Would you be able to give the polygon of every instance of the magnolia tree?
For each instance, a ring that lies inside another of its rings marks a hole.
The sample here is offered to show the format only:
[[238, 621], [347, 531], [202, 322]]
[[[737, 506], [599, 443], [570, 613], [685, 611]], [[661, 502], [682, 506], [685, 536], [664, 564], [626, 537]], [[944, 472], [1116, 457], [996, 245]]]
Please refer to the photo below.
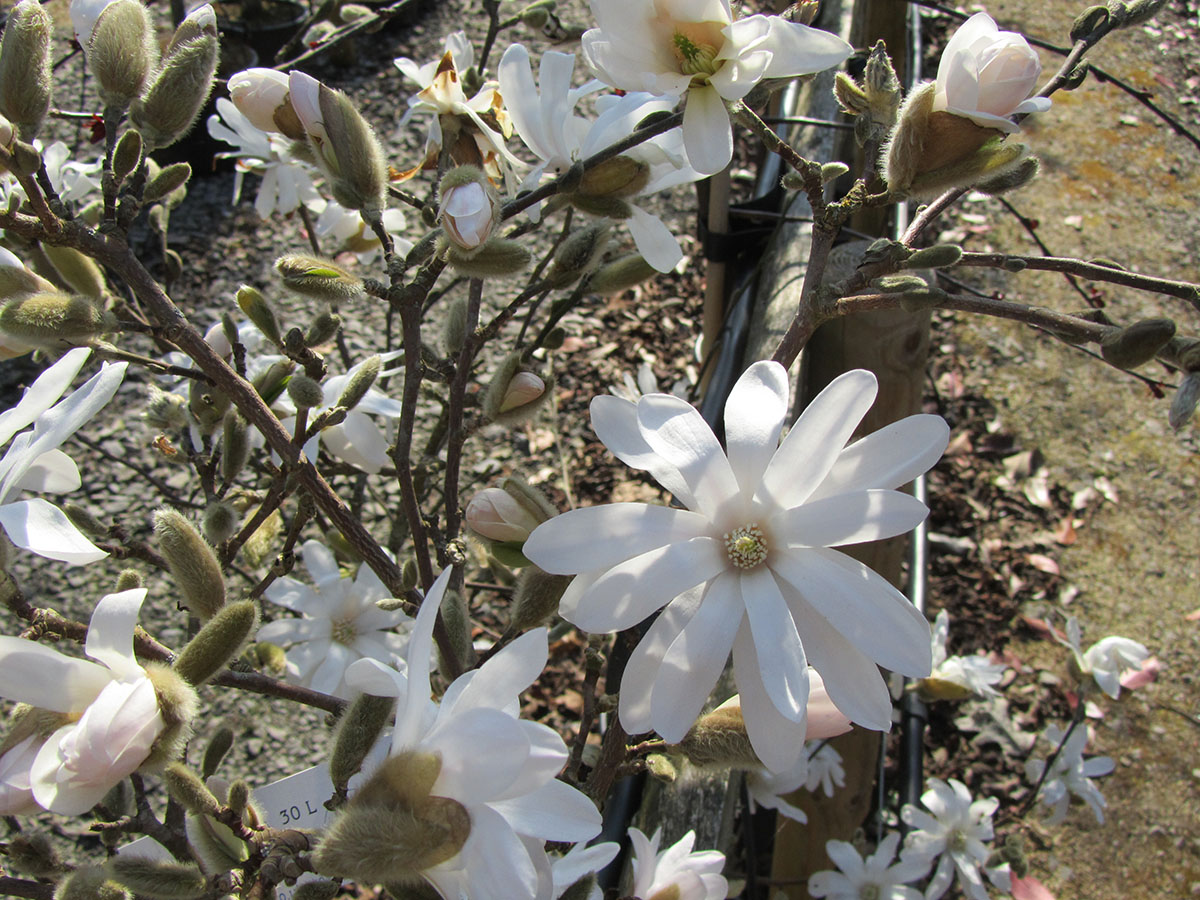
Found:
[[[289, 65], [235, 73], [206, 127], [258, 181], [258, 214], [302, 216], [313, 251], [280, 256], [275, 288], [245, 286], [207, 333], [172, 289], [181, 260], [167, 249], [164, 282], [153, 277], [126, 237], [143, 218], [162, 236], [191, 176], [187, 163], [159, 166], [150, 155], [187, 135], [213, 87], [219, 40], [212, 7], [194, 9], [164, 45], [140, 0], [73, 0], [70, 17], [94, 78], [105, 143], [100, 160], [70, 159], [65, 145], [37, 140], [51, 110], [53, 23], [42, 5], [24, 0], [11, 11], [0, 49], [0, 162], [3, 166], [0, 338], [7, 357], [34, 352], [48, 366], [0, 420], [0, 514], [7, 564], [84, 566], [123, 551], [129, 525], [42, 498], [80, 487], [80, 472], [62, 446], [113, 398], [131, 366], [152, 374], [140, 396], [157, 452], [184, 464], [203, 514], [165, 506], [153, 515], [154, 543], [96, 604], [88, 625], [63, 617], [8, 568], [3, 599], [28, 630], [0, 640], [0, 695], [16, 703], [0, 752], [0, 813], [86, 816], [111, 848], [145, 836], [109, 859], [63, 858], [34, 828], [9, 838], [6, 893], [26, 897], [261, 897], [300, 880], [294, 896], [332, 898], [354, 881], [401, 897], [538, 898], [599, 896], [594, 874], [618, 852], [613, 842], [590, 845], [617, 777], [690, 765], [744, 771], [751, 803], [802, 821], [795, 791], [836, 793], [846, 774], [828, 738], [854, 728], [888, 731], [895, 702], [881, 669], [909, 678], [930, 703], [997, 694], [1006, 668], [987, 656], [946, 657], [947, 617], [935, 625], [886, 579], [837, 548], [906, 534], [928, 511], [902, 487], [939, 461], [950, 432], [941, 416], [915, 415], [852, 441], [878, 390], [870, 371], [845, 372], [790, 421], [790, 369], [818, 324], [867, 310], [943, 308], [1016, 319], [1057, 340], [1098, 344], [1105, 361], [1128, 370], [1157, 359], [1180, 374], [1170, 422], [1188, 422], [1200, 391], [1200, 345], [1165, 319], [1126, 323], [946, 292], [913, 272], [961, 265], [1057, 269], [1200, 303], [1200, 287], [1076, 260], [975, 253], [927, 242], [930, 224], [969, 190], [1001, 194], [1033, 181], [1039, 165], [1019, 136], [1022, 120], [1087, 78], [1086, 52], [1111, 31], [1147, 20], [1164, 0], [1117, 0], [1081, 13], [1068, 59], [1046, 80], [1026, 40], [976, 13], [948, 40], [934, 81], [902, 88], [882, 44], [869, 51], [862, 81], [838, 73], [835, 93], [869, 159], [863, 175], [834, 190], [847, 165], [802, 157], [754, 112], [790, 80], [843, 65], [856, 48], [813, 25], [816, 3], [798, 3], [781, 16], [735, 15], [727, 0], [590, 0], [592, 21], [577, 29], [544, 0], [522, 8], [485, 0], [486, 36], [448, 35], [435, 59], [394, 61], [414, 90], [395, 118], [427, 133], [422, 157], [393, 164], [352, 98]], [[543, 414], [554, 399], [553, 357], [566, 315], [590, 295], [617, 293], [677, 266], [683, 251], [650, 196], [727, 168], [737, 137], [779, 155], [813, 209], [813, 245], [793, 322], [771, 359], [747, 360], [724, 408], [723, 443], [689, 400], [642, 381], [616, 397], [596, 386], [589, 426], [617, 459], [661, 485], [661, 502], [594, 505], [563, 511], [515, 473], [496, 485], [473, 483], [467, 449]], [[1031, 890], [1019, 845], [992, 846], [995, 798], [973, 798], [959, 780], [937, 781], [874, 847], [830, 841], [831, 869], [810, 879], [813, 897], [941, 897], [955, 880], [966, 897]], [[197, 731], [202, 684], [314, 707], [337, 717], [326, 764], [275, 784], [220, 767], [234, 735]], [[1076, 795], [1103, 821], [1104, 798], [1092, 780], [1114, 764], [1087, 754], [1086, 703], [1071, 721], [1049, 727], [1027, 762], [1031, 798], [1060, 820]], [[724, 898], [730, 890], [720, 853], [629, 830], [635, 858], [623, 894], [643, 898]], [[547, 667], [549, 624], [586, 631], [582, 714], [566, 735], [519, 715], [519, 697]], [[1074, 619], [1064, 637], [1084, 696], [1112, 696], [1146, 676], [1147, 648], [1116, 636], [1085, 649]], [[824, 279], [830, 248], [854, 211], [925, 200], [900, 240], [876, 240], [848, 279]], [[171, 647], [137, 625], [148, 588], [162, 580], [179, 600], [187, 638]], [[483, 568], [513, 588], [498, 641], [471, 642]], [[399, 496], [399, 525], [361, 498], [349, 506], [329, 484], [336, 470]], [[380, 22], [404, 4], [375, 11], [346, 4], [321, 33], [328, 44]], [[575, 52], [497, 42], [519, 24], [579, 41]], [[399, 334], [357, 335], [349, 309], [385, 304]], [[281, 288], [319, 307], [303, 328], [266, 298]], [[615, 641], [634, 647], [619, 679], [598, 680]], [[355, 360], [343, 337], [349, 331], [375, 352]], [[737, 694], [713, 694], [730, 660]], [[357, 253], [353, 269], [321, 251]]]

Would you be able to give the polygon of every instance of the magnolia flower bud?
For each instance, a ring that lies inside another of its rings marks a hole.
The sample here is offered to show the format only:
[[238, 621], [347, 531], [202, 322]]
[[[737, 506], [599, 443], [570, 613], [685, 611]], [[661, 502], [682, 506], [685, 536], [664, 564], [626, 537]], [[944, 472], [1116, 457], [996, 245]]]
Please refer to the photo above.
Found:
[[531, 259], [531, 254], [522, 244], [515, 240], [493, 237], [482, 246], [470, 251], [464, 251], [452, 244], [448, 249], [447, 258], [458, 274], [472, 278], [481, 278], [502, 277], [515, 274], [526, 268]]
[[678, 746], [691, 763], [699, 767], [754, 768], [762, 765], [750, 743], [740, 705], [722, 706], [703, 716], [692, 726]]
[[281, 133], [293, 140], [304, 140], [305, 132], [289, 100], [289, 79], [287, 75], [272, 69], [260, 68], [251, 68], [235, 74], [229, 79], [228, 88], [233, 103], [256, 127], [264, 131]]
[[202, 529], [205, 537], [212, 545], [218, 545], [233, 536], [237, 532], [239, 521], [238, 513], [228, 502], [214, 500], [206, 507], [202, 522]]
[[50, 42], [53, 31], [53, 22], [49, 13], [35, 0], [24, 0], [10, 10], [0, 44], [0, 113], [19, 130], [22, 139], [31, 141], [40, 129], [50, 106], [52, 89]]
[[148, 149], [159, 149], [175, 143], [190, 131], [212, 89], [218, 58], [218, 41], [215, 35], [204, 35], [175, 47], [144, 95], [133, 103], [130, 116], [132, 122], [142, 134]]
[[[292, 895], [292, 900], [331, 900], [343, 891], [340, 881], [323, 880], [311, 880], [297, 886]], [[402, 893], [395, 896], [403, 896]]]
[[25, 267], [19, 258], [6, 248], [0, 247], [0, 300], [7, 300], [16, 296], [56, 290], [52, 284]]
[[[85, 50], [89, 65], [98, 81], [101, 98], [107, 105], [124, 108], [141, 95], [157, 58], [157, 45], [147, 10], [138, 0], [115, 0], [106, 4], [92, 18], [92, 12], [98, 4], [92, 0], [72, 0], [72, 15], [78, 37]], [[81, 30], [81, 25], [88, 28], [86, 37]], [[75, 16], [77, 3], [81, 14]]]
[[388, 182], [387, 168], [382, 150], [373, 131], [359, 113], [351, 100], [341, 92], [332, 90], [304, 73], [293, 71], [289, 77], [289, 93], [292, 105], [316, 154], [318, 163], [330, 179], [330, 188], [335, 200], [348, 209], [380, 213], [384, 207], [384, 197]]
[[333, 740], [333, 748], [329, 763], [330, 777], [336, 789], [344, 790], [350, 779], [361, 770], [363, 762], [390, 719], [395, 707], [395, 698], [361, 694], [352, 702], [339, 721]]
[[326, 311], [315, 316], [304, 335], [304, 342], [307, 347], [316, 347], [329, 342], [335, 338], [342, 325], [342, 318], [334, 312]]
[[191, 725], [196, 716], [199, 702], [196, 692], [185, 680], [170, 667], [161, 662], [150, 662], [145, 665], [146, 674], [153, 686], [164, 728], [156, 740], [142, 768], [151, 769], [179, 758], [183, 746], [191, 735]]
[[956, 265], [961, 260], [963, 253], [962, 248], [952, 244], [942, 244], [916, 251], [904, 261], [904, 267], [912, 269], [931, 268], [942, 268]]
[[241, 472], [249, 457], [250, 448], [246, 422], [239, 414], [228, 414], [224, 420], [221, 449], [222, 477], [231, 484]]
[[150, 179], [143, 192], [143, 200], [147, 203], [152, 203], [162, 200], [186, 185], [191, 175], [191, 166], [184, 161], [166, 166]]
[[202, 776], [207, 778], [215, 773], [221, 762], [232, 747], [234, 736], [233, 732], [229, 727], [223, 726], [216, 730], [204, 751], [201, 772]]
[[207, 891], [206, 880], [200, 869], [193, 865], [156, 860], [130, 854], [112, 856], [105, 864], [111, 878], [138, 894], [158, 898], [173, 898], [179, 900], [202, 897]]
[[866, 93], [850, 75], [839, 71], [835, 76], [834, 87], [835, 98], [843, 111], [852, 116], [865, 115], [870, 109], [870, 103]]
[[220, 565], [212, 548], [189, 521], [180, 513], [171, 509], [161, 509], [154, 514], [154, 526], [160, 550], [181, 593], [184, 606], [202, 621], [208, 621], [226, 604], [226, 588]]
[[116, 584], [115, 592], [120, 593], [124, 591], [136, 589], [144, 587], [144, 584], [141, 573], [135, 569], [125, 569], [119, 575]]
[[593, 197], [613, 197], [624, 198], [633, 196], [640, 192], [648, 183], [650, 175], [650, 168], [646, 163], [624, 155], [619, 155], [585, 170], [581, 177], [578, 189], [580, 193]]
[[[440, 610], [441, 617], [458, 665], [468, 662], [473, 658], [472, 630], [473, 626], [470, 617], [470, 610], [465, 596], [460, 591], [446, 590]], [[449, 671], [447, 660], [438, 648], [438, 669], [445, 674]]]
[[64, 345], [83, 345], [116, 326], [114, 317], [89, 299], [55, 292], [44, 292], [25, 297], [17, 297], [6, 302], [0, 310], [0, 331], [23, 344], [48, 349], [60, 348]]
[[101, 269], [93, 259], [72, 248], [45, 244], [42, 249], [58, 273], [72, 290], [89, 298], [94, 301], [102, 301], [106, 293], [107, 285]]
[[599, 267], [589, 279], [587, 286], [590, 291], [601, 294], [612, 294], [625, 291], [660, 273], [639, 254], [630, 254], [618, 258]]
[[217, 815], [222, 805], [218, 799], [208, 788], [201, 777], [185, 764], [180, 762], [175, 762], [168, 765], [162, 773], [162, 779], [169, 794], [184, 807], [187, 812], [196, 815]]
[[519, 372], [511, 379], [498, 407], [499, 412], [504, 413], [527, 405], [534, 402], [544, 394], [546, 389], [545, 382], [533, 372]]
[[134, 171], [141, 162], [143, 153], [143, 142], [138, 131], [132, 128], [126, 130], [118, 141], [114, 151], [112, 164], [113, 174], [118, 183], [122, 181]]
[[468, 527], [480, 536], [494, 541], [523, 543], [532, 531], [546, 519], [537, 515], [502, 488], [487, 488], [475, 494], [468, 504], [465, 515]]
[[1116, 331], [1101, 341], [1101, 356], [1110, 364], [1119, 368], [1132, 369], [1151, 361], [1167, 344], [1175, 336], [1176, 326], [1172, 320], [1163, 318], [1143, 320]]
[[609, 245], [607, 225], [599, 224], [580, 229], [570, 234], [557, 250], [545, 276], [548, 283], [557, 288], [566, 287], [578, 280], [594, 267]]
[[275, 268], [285, 286], [299, 294], [335, 303], [358, 298], [363, 294], [363, 281], [329, 260], [303, 255], [286, 255], [275, 261]]
[[131, 895], [122, 885], [110, 879], [107, 870], [99, 866], [85, 866], [76, 869], [65, 876], [57, 885], [54, 892], [54, 900], [130, 900]]
[[535, 566], [531, 565], [522, 570], [517, 581], [510, 615], [509, 628], [517, 632], [521, 632], [547, 624], [557, 615], [561, 599], [574, 577], [550, 574]]
[[498, 424], [511, 426], [527, 420], [549, 399], [550, 395], [546, 382], [533, 372], [522, 370], [522, 354], [514, 351], [502, 361], [489, 386], [483, 400], [483, 410], [488, 419]]
[[238, 657], [258, 626], [258, 610], [254, 601], [246, 600], [228, 604], [216, 612], [176, 657], [173, 667], [175, 672], [193, 686], [201, 685], [223, 670], [229, 662]]
[[164, 59], [170, 59], [177, 50], [185, 44], [205, 36], [218, 37], [218, 31], [216, 14], [211, 4], [206, 3], [191, 11], [183, 20], [177, 28], [164, 54]]
[[498, 223], [499, 205], [491, 186], [481, 171], [473, 166], [461, 166], [446, 175], [442, 183], [442, 198], [439, 210], [439, 219], [447, 235], [456, 247], [464, 251], [475, 251], [485, 243]]
[[289, 397], [298, 409], [313, 409], [321, 406], [324, 401], [324, 392], [319, 382], [305, 375], [297, 373], [290, 378], [287, 385], [287, 392]]
[[375, 355], [365, 360], [353, 368], [348, 381], [342, 393], [337, 402], [337, 406], [350, 410], [356, 408], [372, 387], [380, 374], [382, 366], [381, 356]]

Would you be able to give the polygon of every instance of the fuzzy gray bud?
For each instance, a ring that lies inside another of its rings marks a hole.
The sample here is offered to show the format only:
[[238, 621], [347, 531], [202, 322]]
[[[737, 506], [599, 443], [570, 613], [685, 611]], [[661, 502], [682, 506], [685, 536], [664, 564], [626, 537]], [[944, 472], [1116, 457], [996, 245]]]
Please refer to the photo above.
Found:
[[949, 244], [942, 244], [914, 252], [905, 262], [904, 267], [911, 269], [929, 269], [944, 268], [954, 266], [961, 260], [963, 253], [961, 247]]
[[534, 373], [523, 369], [523, 357], [519, 351], [515, 351], [502, 360], [488, 387], [483, 400], [483, 412], [490, 421], [511, 427], [527, 420], [549, 399], [553, 384], [552, 380], [548, 383]]
[[118, 183], [122, 181], [134, 171], [141, 162], [143, 153], [143, 143], [140, 133], [135, 129], [131, 128], [126, 130], [118, 141], [113, 156], [112, 167], [114, 177]]
[[330, 311], [324, 311], [315, 316], [304, 335], [304, 342], [307, 347], [311, 348], [333, 341], [342, 325], [342, 317]]
[[336, 788], [344, 789], [350, 779], [360, 771], [363, 762], [390, 719], [395, 708], [395, 698], [361, 694], [352, 702], [339, 721], [333, 740], [333, 748], [329, 765], [331, 779]]
[[190, 813], [196, 815], [217, 815], [222, 804], [206, 786], [202, 777], [183, 763], [176, 762], [168, 765], [162, 773], [162, 779], [169, 794]]
[[75, 870], [62, 879], [55, 888], [53, 900], [130, 900], [131, 895], [123, 886], [110, 879], [107, 870], [98, 866], [84, 866]]
[[298, 409], [313, 409], [321, 406], [324, 401], [324, 391], [318, 381], [298, 373], [290, 377], [287, 386], [288, 396]]
[[175, 48], [151, 84], [145, 95], [134, 102], [130, 116], [133, 123], [142, 134], [148, 148], [157, 149], [174, 144], [190, 131], [211, 91], [218, 58], [218, 41], [215, 35], [204, 34]]
[[242, 285], [237, 292], [236, 299], [239, 307], [251, 322], [273, 343], [277, 346], [282, 346], [282, 338], [278, 320], [272, 307], [263, 294], [255, 288], [249, 285]]
[[56, 349], [66, 345], [84, 345], [116, 325], [112, 315], [87, 298], [52, 292], [44, 292], [27, 297], [10, 299], [0, 310], [0, 331], [26, 344], [47, 349]]
[[248, 460], [250, 448], [246, 421], [239, 415], [233, 412], [225, 417], [222, 437], [221, 452], [222, 477], [231, 484], [240, 473]]
[[560, 601], [566, 589], [572, 581], [572, 576], [554, 575], [532, 565], [522, 569], [517, 581], [509, 625], [510, 629], [521, 632], [549, 623], [557, 614]]
[[1116, 331], [1101, 341], [1101, 355], [1110, 364], [1119, 368], [1132, 369], [1151, 361], [1167, 344], [1175, 336], [1176, 326], [1172, 320], [1163, 318], [1155, 318], [1143, 320]]
[[1181, 430], [1192, 418], [1195, 412], [1200, 395], [1200, 372], [1188, 372], [1184, 376], [1175, 392], [1169, 412], [1169, 424], [1176, 431]]
[[350, 411], [358, 406], [377, 380], [382, 368], [382, 359], [377, 354], [365, 360], [353, 369], [345, 388], [336, 405]]
[[232, 747], [234, 736], [233, 732], [229, 727], [223, 726], [216, 731], [205, 749], [201, 769], [202, 777], [207, 778], [214, 774], [229, 751]]
[[96, 21], [85, 49], [89, 65], [97, 80], [101, 97], [107, 105], [124, 108], [141, 95], [157, 58], [157, 43], [147, 9], [137, 0], [116, 0], [105, 8]]
[[586, 227], [573, 232], [560, 245], [545, 275], [546, 281], [555, 288], [563, 288], [573, 284], [595, 267], [600, 257], [608, 246], [608, 226], [601, 224]]
[[209, 621], [226, 603], [226, 587], [219, 562], [212, 548], [186, 517], [172, 509], [161, 509], [154, 515], [154, 525], [159, 548], [180, 591], [184, 606], [202, 621]]
[[470, 253], [463, 253], [455, 245], [448, 248], [448, 261], [460, 275], [472, 278], [484, 278], [509, 276], [517, 274], [527, 267], [531, 259], [529, 251], [518, 241], [494, 237]]
[[104, 275], [99, 265], [92, 259], [79, 251], [69, 247], [44, 244], [43, 250], [57, 272], [73, 291], [97, 302], [98, 307], [105, 296], [107, 287]]
[[194, 900], [207, 894], [206, 878], [195, 865], [160, 861], [132, 855], [118, 855], [109, 859], [105, 865], [111, 878], [138, 894], [157, 900]]
[[297, 293], [317, 299], [334, 302], [356, 299], [363, 294], [362, 281], [332, 261], [304, 255], [287, 255], [276, 260], [275, 267], [285, 286]]
[[217, 545], [232, 537], [237, 530], [239, 521], [238, 513], [228, 502], [215, 500], [206, 507], [202, 522], [203, 533], [208, 541], [213, 545]]
[[639, 254], [630, 254], [618, 258], [599, 267], [588, 281], [588, 289], [600, 294], [612, 294], [625, 291], [660, 273]]
[[50, 106], [52, 90], [52, 82], [50, 44], [53, 31], [53, 22], [49, 13], [35, 0], [24, 0], [10, 10], [0, 44], [0, 113], [12, 123], [23, 140], [32, 141], [40, 129]]
[[190, 165], [185, 162], [180, 162], [168, 166], [162, 169], [147, 183], [143, 195], [144, 202], [153, 203], [164, 199], [180, 188], [186, 185], [192, 174]]
[[126, 569], [119, 574], [116, 585], [115, 592], [120, 593], [125, 591], [143, 587], [144, 583], [141, 573], [134, 569]]
[[172, 667], [178, 675], [194, 687], [204, 683], [224, 669], [228, 663], [239, 656], [245, 644], [253, 635], [258, 625], [258, 611], [254, 601], [246, 600], [227, 604], [216, 613], [187, 644], [177, 657]]

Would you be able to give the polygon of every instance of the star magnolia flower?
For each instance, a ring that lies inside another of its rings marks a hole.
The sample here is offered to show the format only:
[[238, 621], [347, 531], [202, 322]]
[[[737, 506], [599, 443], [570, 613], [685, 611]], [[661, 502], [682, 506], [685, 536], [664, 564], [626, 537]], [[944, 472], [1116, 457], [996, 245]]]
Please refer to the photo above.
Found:
[[842, 758], [834, 747], [822, 740], [806, 744], [807, 768], [808, 772], [805, 787], [814, 793], [819, 787], [827, 797], [833, 797], [836, 788], [845, 787], [845, 772], [842, 766]]
[[[587, 847], [581, 843], [576, 845], [564, 856], [551, 862], [551, 872], [553, 883], [553, 897], [557, 899], [582, 878], [601, 870], [610, 864], [620, 850], [620, 844], [613, 842], [605, 842]], [[602, 900], [603, 892], [598, 886], [594, 886], [586, 900]]]
[[[133, 655], [133, 634], [139, 610], [147, 592], [140, 588], [104, 596], [96, 606], [87, 634], [84, 652], [96, 662], [65, 656], [41, 643], [0, 635], [0, 696], [63, 715], [67, 722], [43, 741], [34, 756], [33, 743], [23, 742], [0, 758], [5, 813], [31, 798], [46, 809], [69, 816], [88, 812], [113, 786], [142, 766], [164, 726], [153, 684]], [[20, 789], [28, 783], [28, 796]]]
[[920, 798], [929, 813], [907, 803], [901, 810], [901, 819], [914, 829], [907, 837], [902, 858], [905, 862], [918, 861], [929, 867], [937, 859], [937, 868], [925, 891], [925, 900], [937, 900], [947, 891], [957, 870], [959, 883], [965, 895], [973, 900], [989, 900], [979, 870], [991, 854], [986, 845], [993, 837], [992, 815], [998, 806], [997, 799], [987, 798], [974, 801], [965, 785], [954, 779], [944, 782], [938, 779], [930, 779], [930, 788]]
[[269, 133], [257, 127], [229, 100], [219, 97], [216, 101], [218, 113], [208, 117], [207, 128], [212, 137], [234, 146], [235, 150], [216, 154], [216, 158], [231, 158], [236, 159], [233, 204], [239, 201], [245, 174], [249, 172], [260, 176], [261, 180], [254, 207], [261, 218], [269, 218], [274, 212], [291, 213], [303, 204], [307, 207], [320, 202], [321, 198], [315, 186], [315, 172], [308, 166], [292, 159], [289, 154], [289, 142], [282, 135]]
[[1150, 655], [1149, 650], [1139, 642], [1119, 636], [1108, 636], [1090, 646], [1086, 652], [1081, 651], [1081, 629], [1077, 618], [1073, 616], [1067, 618], [1067, 639], [1065, 643], [1072, 651], [1082, 674], [1092, 676], [1098, 686], [1114, 700], [1120, 696], [1122, 674], [1128, 671], [1140, 669]]
[[909, 495], [884, 489], [906, 483], [937, 461], [948, 442], [948, 425], [938, 416], [910, 416], [846, 448], [845, 443], [875, 399], [876, 378], [862, 369], [839, 376], [810, 404], [781, 445], [777, 444], [788, 406], [788, 373], [776, 362], [758, 362], [741, 375], [724, 408], [728, 457], [696, 409], [665, 393], [643, 396], [636, 405], [612, 396], [597, 397], [591, 403], [592, 426], [605, 445], [631, 467], [647, 470], [688, 509], [624, 503], [573, 510], [538, 527], [524, 547], [525, 556], [549, 573], [578, 574], [562, 598], [560, 614], [584, 630], [600, 633], [628, 629], [666, 605], [631, 657], [621, 684], [619, 716], [630, 734], [656, 730], [669, 742], [679, 742], [696, 718], [731, 652], [747, 731], [756, 754], [771, 771], [788, 771], [803, 751], [809, 663], [821, 674], [831, 699], [851, 720], [881, 731], [891, 727], [891, 700], [877, 666], [922, 677], [930, 671], [929, 624], [905, 597], [871, 569], [830, 547], [890, 537], [908, 531], [924, 518], [928, 510]]
[[[58, 493], [76, 490], [82, 483], [75, 462], [57, 448], [103, 408], [113, 396], [124, 376], [127, 363], [105, 364], [97, 375], [59, 402], [60, 397], [89, 357], [89, 348], [74, 348], [37, 378], [16, 406], [0, 414], [0, 446], [10, 445], [0, 462], [0, 525], [15, 545], [45, 557], [74, 565], [91, 563], [108, 555], [90, 542], [59, 508], [43, 499], [15, 500], [22, 491], [31, 490]], [[31, 423], [35, 423], [31, 430], [16, 434]]]
[[852, 844], [843, 841], [828, 840], [825, 851], [842, 872], [826, 871], [815, 873], [809, 880], [809, 892], [812, 896], [834, 900], [861, 900], [868, 897], [874, 900], [923, 900], [923, 895], [918, 889], [904, 886], [925, 874], [925, 867], [918, 863], [902, 861], [892, 864], [901, 837], [897, 831], [885, 836], [874, 853], [864, 860]]
[[[349, 686], [368, 693], [399, 697], [390, 753], [425, 753], [439, 755], [442, 765], [431, 795], [455, 800], [468, 811], [471, 828], [465, 843], [454, 857], [422, 873], [447, 900], [467, 895], [474, 900], [549, 900], [551, 866], [543, 845], [546, 840], [573, 842], [589, 840], [600, 831], [602, 817], [586, 796], [555, 777], [569, 756], [563, 740], [547, 726], [519, 719], [518, 695], [541, 674], [548, 657], [548, 632], [544, 627], [527, 632], [474, 671], [462, 675], [448, 687], [439, 705], [429, 700], [433, 625], [452, 570], [446, 570], [435, 582], [418, 613], [407, 651], [407, 676], [368, 658], [352, 664], [346, 675]], [[489, 762], [481, 765], [481, 752]]]
[[683, 900], [725, 900], [728, 890], [728, 881], [720, 874], [725, 862], [724, 854], [716, 850], [692, 852], [695, 840], [695, 831], [689, 831], [675, 844], [660, 852], [661, 828], [649, 840], [639, 829], [631, 827], [628, 831], [633, 850], [633, 886], [625, 893], [646, 900], [667, 900], [674, 897]]
[[387, 612], [377, 607], [375, 602], [390, 598], [390, 593], [371, 569], [363, 564], [354, 578], [343, 577], [333, 553], [318, 541], [309, 540], [300, 548], [304, 563], [314, 583], [311, 587], [290, 577], [280, 577], [267, 588], [265, 595], [270, 601], [300, 614], [301, 618], [278, 619], [261, 626], [257, 636], [258, 640], [284, 645], [287, 649], [289, 681], [346, 699], [352, 694], [344, 678], [347, 667], [358, 659], [371, 658], [385, 663], [405, 649], [412, 620], [401, 610]]
[[726, 102], [741, 100], [762, 78], [781, 78], [813, 73], [838, 65], [852, 53], [852, 47], [835, 35], [773, 16], [755, 15], [734, 22], [729, 0], [589, 0], [599, 27], [586, 32], [582, 38], [585, 57], [599, 78], [615, 88], [631, 91], [645, 91], [677, 100], [686, 93], [683, 133], [689, 160], [697, 171], [708, 176], [722, 170], [732, 158], [732, 131]]
[[[1052, 748], [1063, 744], [1041, 789], [1040, 802], [1053, 810], [1047, 820], [1048, 824], [1060, 824], [1066, 817], [1071, 795], [1079, 796], [1088, 804], [1100, 825], [1105, 822], [1103, 811], [1107, 804], [1104, 797], [1090, 779], [1110, 774], [1115, 768], [1115, 762], [1109, 757], [1094, 757], [1085, 760], [1082, 755], [1088, 740], [1087, 726], [1077, 726], [1063, 745], [1064, 731], [1056, 725], [1049, 725], [1044, 733], [1044, 739]], [[1047, 760], [1031, 759], [1025, 763], [1026, 778], [1035, 785], [1046, 770]]]
[[[380, 254], [382, 249], [379, 239], [367, 227], [359, 212], [347, 209], [334, 201], [330, 200], [305, 205], [319, 214], [313, 226], [320, 241], [333, 241], [333, 246], [342, 250], [354, 253], [361, 264], [370, 265]], [[392, 235], [395, 252], [399, 255], [406, 255], [412, 248], [412, 243], [401, 236], [408, 225], [402, 210], [390, 208], [381, 213], [385, 229]]]
[[[517, 133], [541, 162], [522, 181], [521, 190], [534, 190], [544, 174], [561, 175], [576, 161], [584, 159], [629, 135], [643, 118], [653, 113], [671, 109], [673, 101], [656, 100], [653, 95], [638, 91], [621, 97], [611, 95], [599, 98], [596, 104], [598, 116], [593, 122], [576, 115], [574, 109], [579, 100], [604, 86], [595, 80], [577, 89], [571, 87], [575, 55], [548, 51], [542, 55], [539, 73], [539, 88], [535, 86], [528, 52], [521, 44], [513, 44], [504, 52], [498, 71], [499, 84]], [[680, 133], [674, 130], [645, 142], [624, 155], [650, 166], [648, 180], [635, 196], [646, 196], [679, 184], [689, 183], [701, 177], [687, 162]], [[676, 238], [659, 218], [631, 202], [632, 215], [625, 222], [641, 255], [659, 271], [670, 271], [684, 255]], [[536, 216], [541, 205], [529, 208], [532, 216]]]
[[993, 19], [985, 13], [977, 13], [963, 23], [948, 42], [939, 63], [933, 106], [933, 111], [944, 111], [967, 118], [981, 126], [1011, 133], [1019, 131], [1021, 126], [1011, 120], [1011, 116], [1046, 111], [1052, 106], [1049, 98], [1030, 97], [1042, 69], [1037, 54], [1020, 34], [999, 30]]
[[936, 699], [962, 699], [972, 694], [980, 696], [999, 696], [992, 686], [1002, 680], [1007, 669], [1005, 663], [991, 663], [987, 656], [978, 654], [967, 657], [956, 656], [947, 657], [946, 645], [948, 637], [949, 617], [947, 611], [941, 610], [936, 617], [931, 646], [933, 670], [930, 676], [918, 683], [923, 695], [927, 694]]

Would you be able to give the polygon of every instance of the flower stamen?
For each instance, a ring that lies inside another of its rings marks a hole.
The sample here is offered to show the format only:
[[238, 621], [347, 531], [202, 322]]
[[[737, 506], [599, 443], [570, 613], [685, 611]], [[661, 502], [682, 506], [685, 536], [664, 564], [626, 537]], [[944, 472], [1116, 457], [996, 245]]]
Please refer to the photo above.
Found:
[[353, 621], [349, 620], [335, 620], [332, 622], [331, 637], [334, 642], [347, 646], [352, 646], [358, 636], [358, 632]]
[[747, 569], [755, 568], [766, 559], [768, 548], [763, 530], [757, 523], [749, 523], [724, 534], [723, 539], [730, 562], [738, 568]]
[[715, 63], [716, 49], [706, 44], [697, 43], [684, 34], [677, 32], [673, 35], [674, 52], [680, 63], [680, 70], [682, 74], [691, 75], [711, 75], [715, 73], [717, 68]]

